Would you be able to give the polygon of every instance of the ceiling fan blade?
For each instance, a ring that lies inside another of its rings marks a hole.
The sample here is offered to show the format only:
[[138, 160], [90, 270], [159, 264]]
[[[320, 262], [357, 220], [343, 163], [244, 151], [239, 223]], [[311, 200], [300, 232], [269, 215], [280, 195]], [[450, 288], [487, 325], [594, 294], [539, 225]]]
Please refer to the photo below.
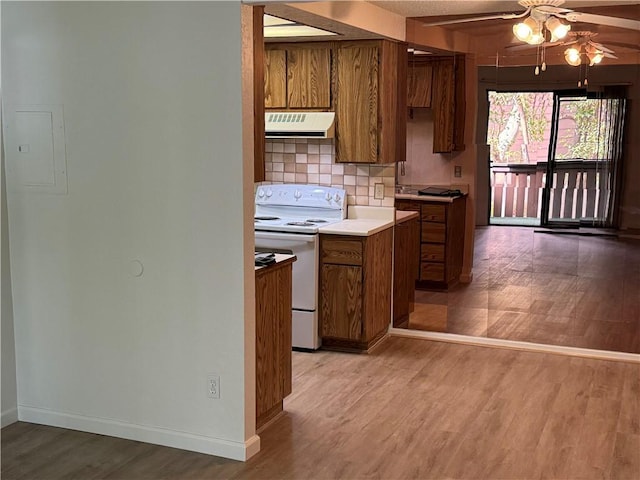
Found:
[[595, 48], [599, 50], [604, 52], [613, 53], [613, 50], [610, 49], [599, 43], [593, 42], [594, 41], [589, 41], [588, 43]]
[[571, 22], [582, 22], [594, 24], [598, 24], [640, 31], [640, 21], [629, 19], [616, 17], [612, 17], [573, 11], [561, 16]]
[[565, 14], [569, 13], [574, 11], [573, 10], [551, 6], [549, 5], [543, 5], [536, 7], [536, 10], [543, 13], [555, 15], [556, 14]]
[[609, 58], [618, 59], [618, 57], [612, 53], [606, 52], [604, 52], [603, 55], [604, 57]]
[[610, 45], [624, 48], [633, 50], [640, 51], [640, 45], [634, 44], [625, 43], [617, 42], [607, 42], [608, 45]]
[[455, 19], [442, 21], [429, 23], [423, 23], [424, 27], [436, 26], [449, 25], [463, 23], [480, 21], [501, 19], [506, 20], [521, 18], [525, 16], [529, 13], [531, 9], [529, 7], [526, 11], [520, 14], [511, 13], [499, 14], [487, 16], [458, 19]]

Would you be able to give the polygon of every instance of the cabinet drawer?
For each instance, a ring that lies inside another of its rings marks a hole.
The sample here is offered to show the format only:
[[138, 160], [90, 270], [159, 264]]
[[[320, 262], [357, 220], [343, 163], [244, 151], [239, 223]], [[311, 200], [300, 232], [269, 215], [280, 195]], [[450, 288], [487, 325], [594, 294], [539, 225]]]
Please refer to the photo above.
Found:
[[321, 262], [328, 263], [346, 265], [352, 265], [361, 266], [363, 259], [363, 246], [362, 242], [357, 240], [337, 239], [323, 239], [321, 243]]
[[440, 263], [422, 262], [420, 270], [420, 280], [429, 281], [444, 281], [445, 277], [445, 268], [444, 264]]
[[421, 214], [422, 202], [406, 200], [399, 199], [395, 201], [395, 206], [397, 210], [408, 211], [416, 211]]
[[422, 216], [421, 214], [422, 221], [445, 223], [446, 221], [446, 207], [443, 205], [434, 205], [428, 204], [422, 206]]
[[445, 243], [446, 233], [446, 225], [443, 223], [428, 222], [422, 221], [422, 232], [421, 238], [422, 242], [441, 243]]
[[436, 244], [422, 244], [421, 249], [421, 262], [444, 262], [445, 256], [445, 246]]

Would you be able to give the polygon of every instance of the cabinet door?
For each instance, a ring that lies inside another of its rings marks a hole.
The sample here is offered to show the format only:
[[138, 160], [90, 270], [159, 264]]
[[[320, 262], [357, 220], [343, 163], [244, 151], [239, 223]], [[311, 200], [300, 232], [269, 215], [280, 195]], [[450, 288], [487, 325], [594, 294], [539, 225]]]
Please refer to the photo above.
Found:
[[288, 108], [330, 108], [330, 61], [331, 55], [329, 48], [295, 48], [287, 51], [287, 76]]
[[410, 221], [394, 225], [394, 273], [393, 296], [393, 317], [394, 327], [399, 325], [404, 322], [409, 314], [409, 299], [410, 301], [409, 289], [413, 290], [414, 286], [410, 280], [414, 276], [410, 270], [413, 263], [411, 258], [410, 239]]
[[465, 149], [464, 138], [465, 127], [466, 105], [465, 86], [466, 88], [465, 77], [465, 55], [456, 55], [455, 58], [454, 80], [455, 84], [454, 104], [454, 120], [453, 149], [456, 151], [462, 151]]
[[378, 136], [378, 62], [379, 49], [375, 46], [354, 45], [338, 46], [336, 55], [336, 161], [352, 163], [373, 163], [377, 162]]
[[286, 50], [265, 50], [264, 86], [265, 90], [264, 95], [265, 108], [286, 108]]
[[430, 108], [432, 99], [432, 65], [427, 63], [416, 63], [409, 66], [408, 101], [408, 107], [425, 108]]
[[433, 146], [433, 153], [447, 153], [453, 151], [454, 113], [455, 108], [454, 101], [455, 86], [454, 83], [454, 65], [453, 60], [446, 59], [435, 62], [433, 76], [433, 102], [432, 100], [434, 129]]
[[292, 371], [291, 358], [292, 341], [291, 336], [292, 312], [291, 308], [292, 296], [292, 270], [291, 265], [270, 267], [270, 270], [256, 274], [255, 292], [256, 296], [256, 414], [258, 421], [291, 392]]
[[362, 267], [341, 265], [323, 264], [321, 272], [321, 313], [321, 336], [353, 340], [360, 340], [362, 333]]

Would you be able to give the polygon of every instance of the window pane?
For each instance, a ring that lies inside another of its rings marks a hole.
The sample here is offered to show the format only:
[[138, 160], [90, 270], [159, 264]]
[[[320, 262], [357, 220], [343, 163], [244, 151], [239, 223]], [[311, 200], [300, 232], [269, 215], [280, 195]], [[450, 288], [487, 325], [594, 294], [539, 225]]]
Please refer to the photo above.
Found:
[[595, 160], [604, 158], [609, 137], [608, 103], [597, 99], [588, 99], [581, 97], [572, 99], [564, 99], [560, 104], [558, 131], [558, 140], [556, 148], [556, 160]]
[[547, 161], [553, 109], [553, 92], [500, 92], [490, 91], [489, 96], [489, 116], [487, 136], [487, 143], [490, 147], [490, 158], [493, 163], [518, 164], [533, 164]]

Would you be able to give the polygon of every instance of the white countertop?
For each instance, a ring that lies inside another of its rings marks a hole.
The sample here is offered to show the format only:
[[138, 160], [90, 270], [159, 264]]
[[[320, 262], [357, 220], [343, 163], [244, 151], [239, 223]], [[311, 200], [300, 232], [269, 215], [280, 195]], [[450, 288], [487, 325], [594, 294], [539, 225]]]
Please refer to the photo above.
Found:
[[348, 219], [323, 227], [319, 228], [319, 233], [324, 234], [348, 235], [357, 236], [369, 236], [391, 227], [394, 225], [394, 220], [368, 219]]
[[331, 224], [324, 227], [319, 228], [319, 233], [324, 234], [349, 235], [356, 236], [369, 236], [393, 226], [395, 222], [395, 215], [393, 207], [355, 206], [348, 206], [348, 218], [340, 222]]
[[255, 266], [255, 271], [270, 267], [286, 261], [292, 259], [294, 261], [297, 259], [295, 255], [287, 254], [281, 254], [277, 253], [276, 252], [275, 257], [276, 262], [270, 265], [262, 266]]

